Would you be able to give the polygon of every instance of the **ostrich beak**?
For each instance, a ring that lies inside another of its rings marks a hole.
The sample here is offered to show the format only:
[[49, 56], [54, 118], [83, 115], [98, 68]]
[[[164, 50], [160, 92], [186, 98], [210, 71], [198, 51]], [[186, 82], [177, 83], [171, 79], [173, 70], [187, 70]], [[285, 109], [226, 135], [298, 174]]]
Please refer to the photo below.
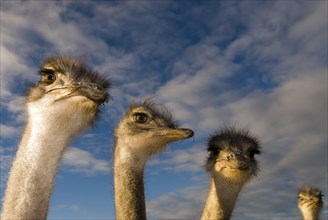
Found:
[[96, 86], [92, 84], [90, 84], [85, 85], [76, 85], [60, 87], [53, 88], [47, 91], [47, 93], [54, 91], [61, 90], [65, 90], [66, 94], [55, 100], [57, 101], [74, 96], [78, 96], [79, 95], [84, 96], [91, 100], [99, 105], [103, 103], [108, 101], [109, 97], [109, 95], [106, 91], [106, 90]]
[[93, 85], [86, 85], [88, 86], [83, 86], [79, 88], [79, 92], [95, 102], [99, 104], [101, 104], [108, 101], [109, 97], [109, 96], [105, 89], [100, 89], [97, 87]]
[[175, 141], [184, 139], [192, 137], [194, 134], [194, 133], [191, 129], [185, 128], [165, 128], [159, 132], [159, 135], [164, 136], [171, 140], [171, 141]]

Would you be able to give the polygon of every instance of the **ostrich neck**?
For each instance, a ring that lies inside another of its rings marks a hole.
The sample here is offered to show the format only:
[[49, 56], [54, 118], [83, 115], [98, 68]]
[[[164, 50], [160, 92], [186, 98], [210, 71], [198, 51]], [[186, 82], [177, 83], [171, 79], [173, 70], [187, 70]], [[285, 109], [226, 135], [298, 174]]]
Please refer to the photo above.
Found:
[[308, 208], [303, 208], [305, 209], [301, 209], [301, 212], [304, 220], [318, 220], [319, 218], [319, 210], [312, 210]]
[[238, 197], [238, 195], [242, 187], [242, 184], [230, 181], [223, 177], [213, 177], [212, 175], [210, 183], [210, 188], [209, 192], [203, 211], [202, 215], [201, 220], [209, 220], [207, 219], [216, 220], [226, 220], [230, 219], [233, 210]]
[[115, 196], [116, 218], [118, 220], [146, 220], [146, 211], [144, 191], [144, 184], [143, 180], [144, 166], [146, 161], [145, 157], [132, 151], [128, 144], [121, 140], [118, 140], [115, 148], [114, 165], [114, 180]]
[[54, 183], [56, 172], [61, 158], [65, 148], [71, 137], [69, 134], [65, 133], [65, 129], [59, 126], [51, 126], [44, 121], [34, 120], [29, 120], [24, 131], [17, 153], [10, 172], [6, 191], [3, 204], [3, 212], [1, 217], [4, 219], [46, 219], [50, 198]]

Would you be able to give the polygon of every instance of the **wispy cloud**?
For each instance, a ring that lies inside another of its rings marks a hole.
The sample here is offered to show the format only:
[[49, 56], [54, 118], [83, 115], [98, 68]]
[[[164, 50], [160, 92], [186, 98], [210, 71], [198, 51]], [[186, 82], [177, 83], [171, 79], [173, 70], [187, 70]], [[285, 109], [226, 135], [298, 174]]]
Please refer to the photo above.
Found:
[[202, 203], [205, 198], [206, 191], [201, 187], [193, 186], [195, 187], [190, 187], [178, 190], [178, 191], [167, 194], [160, 197], [155, 200], [150, 200], [152, 201], [147, 202], [147, 213], [150, 219], [197, 219], [200, 217], [202, 209]]
[[18, 134], [19, 132], [19, 130], [15, 127], [9, 126], [4, 124], [0, 124], [0, 128], [1, 132], [0, 137], [3, 138], [9, 138], [14, 136]]
[[51, 208], [51, 210], [56, 211], [65, 209], [63, 210], [67, 210], [75, 212], [81, 212], [82, 209], [77, 205], [69, 204], [71, 205], [61, 204], [59, 205], [57, 205]]
[[182, 172], [203, 172], [202, 168], [205, 162], [206, 155], [205, 146], [196, 145], [191, 148], [184, 149], [170, 150], [166, 152], [158, 158], [155, 158], [149, 161], [148, 166], [152, 166], [158, 170], [177, 173]]
[[82, 150], [78, 148], [73, 147], [69, 147], [64, 154], [63, 159], [63, 165], [67, 167], [66, 171], [77, 173], [82, 173], [86, 175], [93, 175], [99, 173], [105, 174], [109, 174], [111, 171], [110, 161], [109, 160], [105, 160], [97, 159], [90, 153], [84, 150]]

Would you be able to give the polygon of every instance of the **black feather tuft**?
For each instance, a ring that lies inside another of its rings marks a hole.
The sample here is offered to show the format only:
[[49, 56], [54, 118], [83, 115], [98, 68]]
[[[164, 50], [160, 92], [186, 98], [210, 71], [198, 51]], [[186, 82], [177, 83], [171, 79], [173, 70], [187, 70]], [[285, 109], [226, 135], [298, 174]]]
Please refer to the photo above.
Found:
[[207, 150], [211, 152], [218, 152], [223, 149], [236, 148], [243, 148], [244, 153], [245, 152], [250, 151], [255, 154], [260, 154], [261, 152], [261, 144], [259, 140], [251, 133], [247, 130], [243, 129], [239, 129], [234, 126], [230, 127], [225, 127], [211, 135], [208, 141], [207, 147], [208, 146]]

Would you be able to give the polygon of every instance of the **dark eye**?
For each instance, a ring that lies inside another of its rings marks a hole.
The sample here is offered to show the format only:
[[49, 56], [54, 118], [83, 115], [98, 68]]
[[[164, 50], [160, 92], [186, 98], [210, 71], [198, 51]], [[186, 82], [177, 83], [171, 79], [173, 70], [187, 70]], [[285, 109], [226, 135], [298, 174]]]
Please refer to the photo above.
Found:
[[251, 156], [249, 157], [253, 159], [255, 156], [255, 154], [260, 154], [260, 151], [258, 150], [251, 150], [249, 154]]
[[212, 155], [217, 156], [219, 153], [219, 151], [215, 149], [216, 150], [212, 150], [211, 154], [212, 152]]
[[42, 81], [48, 84], [49, 84], [53, 83], [56, 79], [56, 76], [53, 70], [51, 70], [45, 69], [41, 71], [42, 77]]
[[148, 121], [148, 117], [147, 114], [142, 113], [138, 113], [136, 114], [135, 114], [134, 118], [137, 123], [145, 123]]
[[208, 149], [209, 151], [209, 157], [212, 158], [216, 157], [219, 153], [219, 150], [216, 148], [212, 148]]

